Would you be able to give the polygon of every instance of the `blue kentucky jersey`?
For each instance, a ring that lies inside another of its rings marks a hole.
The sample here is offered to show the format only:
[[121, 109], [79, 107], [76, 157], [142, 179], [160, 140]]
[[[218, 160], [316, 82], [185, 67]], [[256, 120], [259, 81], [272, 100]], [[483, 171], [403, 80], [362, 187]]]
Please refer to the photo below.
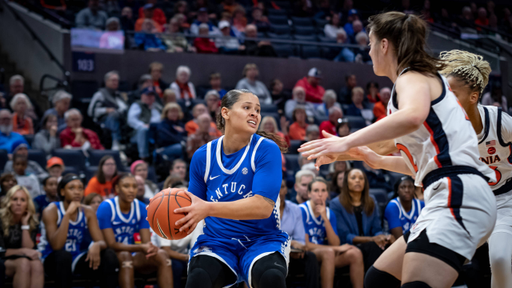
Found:
[[[87, 220], [85, 215], [80, 208], [75, 221], [69, 220], [69, 224], [68, 228], [67, 239], [65, 244], [63, 248], [66, 251], [71, 253], [74, 259], [82, 251], [83, 243], [82, 243], [85, 239], [88, 232]], [[46, 230], [42, 221], [41, 223], [41, 235], [40, 242], [38, 245], [39, 250], [42, 254], [43, 259], [47, 257], [53, 250], [48, 240], [48, 236], [46, 234]], [[49, 205], [56, 205], [57, 207], [58, 218], [57, 221], [57, 227], [61, 227], [60, 226], [62, 219], [66, 212], [64, 208], [63, 202], [54, 202]], [[88, 243], [84, 243], [84, 244], [88, 245]]]
[[211, 202], [231, 202], [259, 195], [272, 200], [276, 204], [272, 213], [269, 218], [258, 220], [236, 220], [213, 217], [206, 217], [205, 222], [204, 234], [212, 238], [245, 239], [249, 240], [254, 237], [284, 233], [280, 230], [279, 203], [278, 199], [282, 176], [282, 165], [280, 148], [271, 140], [254, 134], [247, 146], [232, 154], [226, 155], [223, 150], [222, 143], [224, 136], [212, 141], [198, 149], [195, 153], [191, 161], [189, 191], [203, 200]]
[[425, 205], [424, 202], [417, 199], [412, 199], [412, 207], [408, 214], [403, 208], [400, 202], [399, 197], [395, 197], [397, 198], [391, 200], [386, 207], [385, 211], [384, 216], [388, 224], [390, 230], [397, 227], [401, 226], [404, 234], [409, 231], [419, 216], [421, 211]]
[[[322, 245], [329, 244], [327, 240], [327, 235], [324, 221], [320, 215], [317, 219], [314, 215], [311, 205], [310, 201], [308, 201], [299, 205], [302, 211], [304, 226], [306, 234], [309, 235], [309, 241], [312, 243]], [[336, 235], [338, 235], [336, 218], [333, 211], [326, 207], [326, 213], [330, 223]]]
[[97, 214], [100, 230], [111, 228], [115, 234], [116, 242], [127, 244], [134, 244], [134, 233], [139, 231], [141, 229], [149, 229], [149, 222], [146, 220], [147, 214], [146, 208], [144, 204], [136, 199], [132, 202], [130, 212], [126, 214], [122, 213], [120, 209], [118, 196], [114, 197], [114, 198], [103, 201], [98, 208]]

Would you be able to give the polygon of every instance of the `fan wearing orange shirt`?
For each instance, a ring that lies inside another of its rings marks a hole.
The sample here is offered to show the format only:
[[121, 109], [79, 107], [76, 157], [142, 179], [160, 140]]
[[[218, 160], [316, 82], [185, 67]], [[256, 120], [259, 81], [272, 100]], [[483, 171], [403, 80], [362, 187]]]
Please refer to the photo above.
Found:
[[292, 116], [293, 124], [290, 125], [289, 130], [289, 136], [291, 140], [305, 140], [306, 134], [306, 127], [307, 129], [308, 125], [306, 122], [306, 113], [305, 109], [301, 105], [297, 105], [293, 112]]
[[150, 3], [143, 6], [141, 9], [143, 9], [143, 17], [141, 17], [136, 21], [135, 26], [135, 31], [141, 31], [145, 19], [150, 19], [153, 23], [153, 25], [156, 30], [156, 32], [160, 33], [164, 30], [162, 30], [162, 25], [161, 25], [153, 19], [153, 17], [155, 9], [154, 5]]
[[[188, 136], [195, 134], [199, 126], [198, 124], [199, 122], [198, 117], [203, 114], [208, 114], [207, 109], [207, 108], [204, 104], [200, 103], [199, 103], [194, 106], [192, 110], [192, 114], [194, 118], [186, 123], [185, 125], [185, 129], [187, 132]], [[222, 132], [218, 130], [215, 123], [211, 121], [210, 128], [210, 132], [209, 132], [211, 136], [215, 136], [215, 138], [222, 136]]]
[[102, 157], [100, 161], [96, 175], [90, 179], [85, 190], [84, 197], [92, 193], [96, 193], [100, 195], [104, 198], [111, 198], [115, 196], [115, 193], [112, 184], [114, 178], [117, 174], [117, 170], [116, 163], [113, 157], [109, 155], [105, 155], [107, 156]]
[[374, 104], [373, 113], [376, 119], [376, 121], [378, 121], [387, 116], [387, 107], [391, 94], [391, 90], [387, 87], [385, 87], [380, 90], [380, 101]]

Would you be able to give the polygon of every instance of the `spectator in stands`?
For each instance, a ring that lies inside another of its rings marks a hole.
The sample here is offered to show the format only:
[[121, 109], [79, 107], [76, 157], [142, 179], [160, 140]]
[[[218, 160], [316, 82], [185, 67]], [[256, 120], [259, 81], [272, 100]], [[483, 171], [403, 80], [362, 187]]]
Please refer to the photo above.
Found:
[[334, 13], [331, 18], [329, 22], [329, 23], [324, 26], [324, 33], [327, 38], [333, 39], [337, 39], [337, 35], [339, 30], [342, 29], [340, 20], [340, 16], [338, 13]]
[[188, 185], [187, 180], [186, 182], [187, 165], [185, 161], [181, 159], [177, 159], [172, 162], [170, 172], [169, 170], [169, 175], [172, 176], [178, 176], [181, 181], [183, 185]]
[[196, 0], [191, 3], [191, 11], [189, 14], [193, 16], [196, 14], [198, 15], [200, 10], [202, 9], [206, 12], [207, 12], [209, 18], [212, 19], [216, 19], [217, 17], [217, 7], [211, 2], [213, 1], [203, 0]]
[[[162, 25], [166, 24], [165, 15], [163, 24], [158, 23], [158, 22], [153, 19], [155, 11], [156, 6], [155, 8], [154, 4], [148, 3], [139, 9], [143, 9], [143, 15], [138, 14], [140, 15], [138, 19], [135, 23], [135, 31], [142, 31], [150, 33], [159, 33], [163, 32]], [[148, 25], [145, 23], [151, 23], [152, 25], [152, 29], [145, 29], [144, 24]], [[146, 20], [150, 20], [151, 21], [146, 21]]]
[[369, 195], [369, 185], [365, 173], [359, 169], [351, 169], [346, 172], [342, 185], [341, 194], [330, 202], [330, 207], [336, 216], [337, 220], [337, 229], [341, 243], [346, 243], [356, 245], [360, 248], [363, 253], [365, 265], [365, 271], [373, 264], [387, 246], [393, 243], [395, 239], [392, 235], [385, 236], [383, 233], [377, 204], [373, 197]]
[[[289, 97], [290, 96], [283, 92], [283, 85], [282, 81], [276, 78], [277, 79], [273, 79], [269, 86], [271, 95], [273, 102], [273, 104], [277, 106], [279, 115], [280, 114], [284, 114], [284, 110], [285, 104]], [[304, 97], [305, 99], [305, 95], [304, 93]]]
[[206, 93], [205, 98], [206, 103], [207, 107], [207, 111], [213, 119], [217, 119], [220, 112], [220, 97], [218, 93], [214, 90], [211, 90]]
[[118, 90], [120, 77], [118, 71], [110, 71], [104, 75], [105, 88], [100, 88], [93, 96], [88, 108], [88, 114], [93, 120], [93, 121], [109, 130], [112, 137], [112, 150], [119, 150], [119, 147], [121, 139], [121, 126], [123, 123], [125, 118], [125, 114], [128, 108], [127, 104], [121, 95]]
[[120, 21], [122, 30], [125, 31], [134, 31], [135, 27], [135, 21], [133, 17], [133, 10], [129, 7], [124, 7], [121, 11], [121, 16]]
[[10, 111], [6, 109], [2, 109], [0, 112], [0, 149], [6, 150], [10, 155], [14, 149], [12, 146], [16, 142], [21, 142], [27, 144], [27, 143], [24, 137], [18, 133], [12, 131], [13, 126], [12, 125], [12, 115]]
[[482, 99], [481, 101], [483, 105], [494, 105], [500, 107], [505, 111], [508, 111], [508, 106], [507, 99], [503, 94], [501, 87], [494, 85], [490, 91], [483, 94]]
[[109, 18], [106, 12], [99, 9], [99, 0], [88, 0], [88, 7], [84, 9], [77, 13], [75, 19], [75, 23], [78, 28], [84, 28], [100, 30], [104, 30], [105, 28], [106, 20]]
[[0, 202], [6, 194], [8, 190], [18, 184], [16, 179], [13, 173], [9, 172], [5, 172], [1, 174], [0, 179], [0, 190], [1, 188], [0, 195]]
[[58, 126], [57, 115], [49, 114], [43, 118], [42, 124], [42, 128], [34, 137], [32, 148], [35, 149], [40, 149], [44, 151], [47, 155], [51, 154], [52, 150], [56, 149], [61, 147], [59, 138], [57, 132], [58, 131], [57, 124]]
[[315, 11], [314, 10], [313, 3], [315, 2], [305, 0], [302, 0], [298, 1], [294, 1], [294, 3], [293, 16], [300, 17], [310, 17], [314, 16]]
[[300, 252], [290, 252], [290, 259], [288, 276], [301, 273], [301, 271], [307, 271], [304, 274], [304, 281], [305, 287], [318, 287], [318, 280], [319, 276], [317, 260], [315, 254], [306, 250], [305, 241], [305, 236], [304, 225], [302, 217], [302, 211], [298, 205], [286, 199], [288, 192], [286, 184], [285, 176], [283, 176], [279, 197], [280, 201], [280, 211], [281, 229], [289, 235], [291, 240], [290, 245], [293, 249], [302, 251]]
[[366, 84], [367, 94], [366, 98], [370, 103], [376, 103], [380, 101], [379, 86], [379, 84], [378, 83], [374, 81], [371, 81]]
[[191, 71], [189, 67], [184, 65], [177, 67], [176, 76], [176, 80], [170, 84], [170, 89], [174, 90], [178, 98], [188, 100], [196, 98], [196, 94], [195, 89], [193, 83], [189, 81], [191, 75]]
[[[196, 49], [198, 53], [202, 53], [206, 54], [217, 53], [218, 51], [214, 41], [212, 39], [204, 37], [205, 38], [195, 38], [193, 44]], [[199, 32], [198, 32], [200, 36], [208, 36], [209, 34], [209, 28], [208, 24], [203, 23], [199, 25]]]
[[376, 103], [375, 104], [373, 110], [374, 117], [376, 118], [376, 121], [380, 120], [383, 118], [387, 116], [387, 107], [391, 94], [391, 90], [387, 87], [383, 87], [380, 91], [379, 95], [380, 101]]
[[290, 139], [288, 133], [288, 129], [287, 125], [282, 125], [281, 127], [282, 132], [278, 130], [277, 122], [273, 116], [265, 116], [261, 121], [260, 125], [259, 130], [268, 133], [276, 134], [283, 139], [281, 140], [285, 142], [286, 142], [289, 148], [290, 144]]
[[186, 138], [187, 133], [184, 128], [184, 123], [180, 120], [183, 119], [183, 113], [179, 104], [175, 103], [169, 103], [162, 109], [161, 120], [157, 127], [157, 140], [156, 145], [158, 148], [156, 151], [157, 155], [162, 155], [166, 161], [172, 161], [177, 158], [182, 158], [183, 152], [183, 148]]
[[237, 38], [242, 38], [244, 31], [245, 33], [245, 28], [247, 25], [247, 21], [245, 9], [242, 7], [237, 7], [232, 13], [232, 32], [234, 33]]
[[[122, 50], [125, 45], [125, 39], [123, 34], [119, 32], [121, 28], [119, 19], [116, 17], [109, 17], [106, 22], [106, 28], [105, 33], [102, 34], [99, 41], [99, 48], [108, 49], [115, 49]], [[111, 0], [106, 3], [113, 2]]]
[[197, 19], [191, 24], [190, 29], [190, 33], [194, 35], [199, 35], [199, 25], [204, 24], [208, 25], [208, 34], [211, 35], [219, 35], [221, 34], [218, 28], [210, 21], [207, 8], [200, 8], [198, 11], [197, 15]]
[[[196, 50], [189, 45], [187, 39], [182, 35], [175, 35], [181, 33], [180, 30], [178, 19], [172, 18], [169, 23], [169, 26], [165, 33], [161, 35], [161, 37], [167, 47], [167, 52], [174, 53], [180, 53], [186, 51], [194, 52]], [[161, 87], [162, 91], [166, 88]], [[168, 83], [165, 87], [169, 87]]]
[[305, 109], [301, 106], [297, 105], [293, 112], [292, 118], [293, 122], [290, 126], [289, 129], [289, 136], [291, 140], [299, 140], [304, 141], [306, 136], [306, 130], [308, 126], [306, 122], [306, 113]]
[[293, 116], [293, 112], [296, 106], [300, 105], [300, 106], [304, 107], [308, 119], [310, 120], [314, 119], [315, 115], [315, 109], [313, 104], [309, 102], [306, 102], [306, 93], [303, 87], [299, 86], [295, 86], [292, 91], [293, 99], [287, 100], [285, 106], [285, 114], [288, 119], [291, 119]]
[[241, 45], [240, 44], [237, 38], [230, 36], [230, 26], [229, 21], [223, 20], [219, 22], [218, 27], [222, 34], [222, 37], [215, 38], [215, 43], [221, 54], [239, 54], [239, 52], [245, 50], [245, 46]]
[[173, 176], [169, 175], [165, 180], [163, 185], [163, 189], [170, 188], [175, 188], [178, 186], [183, 186], [183, 184], [179, 176]]
[[336, 92], [334, 90], [330, 89], [326, 90], [323, 96], [323, 104], [317, 106], [316, 109], [318, 115], [325, 116], [329, 116], [329, 109], [332, 107], [337, 107], [341, 109], [341, 108], [340, 104], [336, 102], [337, 98]]
[[78, 176], [74, 174], [67, 174], [59, 183], [57, 189], [60, 202], [50, 204], [43, 213], [44, 228], [39, 246], [45, 266], [45, 272], [55, 281], [56, 287], [72, 287], [73, 274], [78, 274], [88, 279], [100, 280], [100, 287], [116, 287], [117, 272], [119, 265], [114, 251], [108, 249], [98, 225], [95, 210], [80, 203], [83, 197], [83, 184]]
[[67, 126], [59, 135], [62, 148], [68, 148], [66, 149], [76, 148], [80, 148], [83, 150], [92, 149], [105, 150], [101, 143], [97, 135], [94, 131], [81, 127], [83, 118], [80, 111], [78, 109], [72, 108], [65, 113], [65, 117]]
[[186, 17], [184, 14], [178, 13], [179, 14], [175, 14], [173, 18], [174, 18], [177, 20], [180, 27], [180, 31], [183, 33], [189, 30], [190, 26], [188, 22], [186, 22]]
[[347, 17], [347, 21], [345, 25], [344, 24], [344, 29], [346, 32], [348, 37], [351, 38], [357, 34], [354, 32], [354, 28], [353, 25], [355, 21], [360, 21], [359, 18], [358, 11], [355, 9], [350, 9], [348, 12]]
[[303, 219], [305, 219], [306, 247], [316, 255], [321, 265], [320, 271], [322, 287], [333, 287], [334, 277], [334, 267], [339, 267], [350, 266], [350, 279], [354, 288], [363, 288], [364, 274], [364, 270], [363, 257], [361, 251], [355, 246], [348, 244], [344, 244], [340, 246], [340, 239], [337, 232], [336, 217], [332, 211], [326, 207], [326, 201], [329, 196], [328, 183], [320, 177], [313, 180], [308, 186], [308, 196], [309, 200], [301, 204]]
[[316, 175], [312, 171], [306, 170], [300, 170], [296, 172], [295, 177], [294, 189], [287, 195], [289, 195], [287, 199], [296, 204], [301, 204], [309, 200], [307, 189], [308, 185], [312, 182]]
[[96, 175], [91, 178], [88, 183], [85, 189], [85, 196], [94, 193], [101, 195], [104, 199], [115, 197], [115, 192], [112, 185], [114, 178], [118, 175], [118, 171], [115, 160], [111, 155], [104, 155], [100, 160], [97, 170]]
[[33, 200], [35, 207], [36, 214], [39, 221], [41, 221], [42, 215], [43, 215], [43, 211], [50, 203], [59, 201], [57, 194], [58, 178], [53, 176], [49, 176], [44, 179], [42, 183], [45, 194], [37, 196]]
[[350, 74], [345, 77], [346, 82], [344, 87], [342, 87], [339, 94], [338, 95], [338, 102], [342, 104], [350, 104], [352, 103], [351, 99], [352, 93], [352, 89], [357, 86], [357, 79], [355, 74]]
[[[340, 195], [342, 191], [342, 184], [345, 176], [345, 172], [344, 170], [340, 170], [338, 171], [334, 171], [331, 178], [330, 193], [329, 192], [330, 198], [331, 199], [333, 199]], [[341, 162], [346, 162], [344, 161], [338, 161], [334, 163]]]
[[355, 61], [356, 63], [360, 63], [371, 64], [372, 63], [371, 59], [369, 55], [368, 42], [369, 41], [368, 36], [365, 32], [360, 32], [356, 34], [355, 40], [359, 47], [354, 50], [355, 57]]
[[358, 44], [360, 45], [356, 38], [356, 37], [360, 32], [364, 32], [366, 35], [366, 33], [364, 30], [362, 22], [358, 20], [355, 20], [352, 25], [353, 27], [353, 33], [352, 35], [347, 32], [350, 42], [354, 44]]
[[129, 92], [128, 95], [128, 104], [130, 105], [134, 103], [135, 101], [140, 100], [141, 92], [143, 90], [146, 88], [153, 87], [153, 83], [152, 76], [149, 74], [145, 74], [141, 75], [138, 81], [137, 89]]
[[22, 135], [34, 135], [34, 129], [32, 119], [26, 114], [27, 110], [32, 109], [31, 104], [28, 98], [28, 96], [22, 93], [19, 93], [14, 96], [10, 102], [10, 108], [14, 111], [12, 120], [13, 124], [13, 132], [16, 132]]
[[270, 93], [267, 88], [263, 82], [256, 80], [259, 75], [259, 71], [257, 65], [253, 63], [249, 63], [244, 66], [243, 72], [243, 79], [239, 80], [236, 86], [236, 89], [245, 89], [257, 96], [262, 104], [271, 104], [272, 100]]
[[[354, 53], [350, 48], [346, 47], [342, 47], [340, 53], [335, 57], [333, 61], [338, 62], [354, 62], [355, 58], [355, 54]], [[336, 41], [339, 44], [350, 44], [348, 37], [344, 29], [340, 28], [337, 32], [337, 36]]]
[[152, 85], [154, 88], [156, 93], [161, 97], [163, 96], [163, 91], [169, 87], [169, 83], [166, 82], [162, 80], [162, 74], [164, 69], [164, 65], [162, 63], [158, 62], [152, 62], [149, 66], [149, 74], [151, 75]]
[[28, 163], [28, 158], [26, 155], [18, 154], [13, 154], [13, 171], [16, 178], [18, 184], [26, 188], [29, 192], [32, 199], [42, 194], [40, 190], [40, 186], [38, 178], [33, 174], [27, 174], [26, 170]]
[[148, 164], [145, 162], [141, 160], [137, 160], [132, 163], [130, 167], [130, 172], [135, 176], [141, 176], [144, 181], [145, 190], [144, 197], [147, 198], [152, 198], [158, 191], [158, 186], [150, 180], [148, 178]]
[[[193, 108], [192, 111], [193, 119], [189, 121], [185, 124], [185, 129], [187, 132], [188, 136], [189, 136], [195, 133], [198, 128], [199, 122], [198, 117], [203, 114], [209, 114], [205, 105], [201, 103], [197, 103]], [[214, 132], [212, 131], [213, 127], [216, 131], [217, 130], [216, 126], [214, 122], [211, 122], [210, 129], [210, 133]], [[210, 119], [212, 119], [211, 116]], [[217, 134], [217, 132], [214, 133]]]
[[197, 116], [197, 124], [198, 126], [195, 133], [189, 135], [187, 139], [187, 153], [188, 159], [192, 159], [192, 157], [196, 150], [202, 146], [215, 139], [218, 138], [216, 134], [217, 129], [215, 128], [213, 133], [209, 132], [212, 130], [211, 124], [212, 124], [211, 116], [206, 113], [204, 113]]
[[397, 239], [408, 232], [412, 228], [425, 204], [423, 201], [416, 199], [415, 192], [414, 179], [409, 176], [404, 176], [398, 180], [395, 185], [393, 198], [387, 205], [384, 214], [384, 218], [388, 223], [390, 233]]
[[[57, 116], [57, 133], [59, 133], [66, 128], [66, 121], [64, 115], [69, 109], [72, 98], [72, 95], [63, 90], [58, 90], [54, 95], [52, 99], [52, 103], [54, 107], [46, 110], [43, 116], [43, 122], [47, 115], [51, 114]], [[44, 123], [42, 126], [45, 127]]]
[[0, 228], [1, 240], [5, 262], [5, 276], [13, 278], [13, 287], [31, 287], [35, 288], [44, 286], [44, 275], [43, 266], [40, 259], [40, 254], [36, 249], [36, 238], [38, 223], [34, 204], [27, 189], [20, 185], [16, 185], [8, 191], [2, 202], [2, 207], [0, 210]]
[[149, 158], [149, 136], [148, 134], [150, 123], [159, 123], [161, 110], [160, 106], [155, 103], [155, 97], [157, 97], [156, 93], [153, 88], [147, 88], [142, 91], [141, 100], [133, 103], [130, 107], [128, 113], [128, 124], [134, 131], [134, 135], [132, 135], [131, 142], [137, 144], [139, 156], [140, 158], [145, 159]]
[[103, 200], [102, 196], [98, 194], [94, 193], [92, 193], [84, 197], [84, 204], [90, 207], [96, 213], [99, 206]]
[[322, 132], [325, 131], [330, 134], [332, 135], [336, 135], [337, 131], [336, 130], [336, 126], [339, 122], [339, 118], [343, 118], [343, 113], [341, 109], [337, 107], [331, 107], [328, 112], [329, 112], [329, 119], [321, 123], [319, 129], [320, 127], [320, 139], [324, 138], [324, 136]]
[[355, 87], [352, 91], [352, 104], [350, 104], [346, 111], [346, 115], [349, 116], [356, 116], [363, 117], [366, 121], [367, 125], [370, 124], [374, 117], [373, 113], [370, 109], [366, 109], [363, 104], [364, 98], [364, 90], [360, 87]]
[[[265, 41], [245, 40], [243, 43], [245, 47], [245, 51], [246, 55], [255, 56], [277, 57], [277, 54], [269, 41]], [[254, 24], [249, 24], [245, 29], [245, 36], [248, 38], [258, 38], [257, 32], [258, 34], [257, 26], [253, 25]]]
[[227, 92], [226, 90], [222, 88], [221, 83], [222, 83], [221, 74], [217, 72], [210, 74], [209, 78], [209, 82], [211, 90], [213, 90], [217, 91], [221, 99]]
[[157, 37], [154, 33], [159, 33], [158, 29], [156, 29], [154, 25], [153, 20], [149, 19], [143, 19], [141, 27], [142, 25], [141, 33], [135, 33], [134, 36], [135, 45], [140, 49], [145, 51], [156, 52], [166, 50], [166, 46], [163, 43], [161, 39]]
[[[150, 242], [149, 222], [146, 220], [147, 214], [144, 204], [135, 199], [137, 191], [137, 183], [133, 175], [129, 174], [123, 174], [116, 178], [114, 186], [118, 196], [114, 199], [105, 200], [99, 207], [97, 212], [99, 225], [108, 246], [117, 253], [120, 265], [119, 274], [119, 287], [129, 287], [133, 286], [133, 279], [135, 271], [146, 274], [156, 270], [159, 287], [173, 287], [171, 263], [168, 256], [165, 251], [159, 249]], [[141, 244], [135, 244], [134, 235], [135, 231], [140, 234]], [[126, 217], [121, 214], [129, 215], [127, 223], [120, 220]], [[135, 223], [131, 221], [133, 219]]]
[[159, 8], [155, 6], [158, 2], [155, 0], [147, 0], [147, 4], [142, 7], [139, 8], [138, 13], [138, 17], [140, 18], [144, 18], [145, 16], [145, 7], [149, 4], [153, 5], [153, 10], [152, 17], [149, 17], [161, 26], [166, 25], [167, 21], [165, 14], [162, 9]]
[[60, 181], [60, 179], [65, 168], [64, 163], [62, 159], [54, 156], [49, 159], [48, 160], [46, 166], [47, 171], [50, 176], [57, 177]]
[[243, 7], [239, 4], [235, 2], [237, 1], [233, 0], [224, 0], [220, 3], [218, 11], [225, 11], [230, 13], [232, 15], [236, 8], [237, 9]]
[[350, 124], [348, 120], [346, 119], [341, 119], [341, 121], [338, 121], [338, 124], [336, 128], [337, 134], [337, 136], [341, 137], [345, 137], [349, 135], [350, 133]]
[[[24, 93], [24, 77], [20, 75], [15, 75], [10, 78], [9, 83], [9, 94], [4, 98], [0, 98], [0, 107], [9, 109], [13, 109], [10, 106], [12, 99], [15, 95], [20, 93]], [[26, 94], [31, 105], [27, 109], [25, 113], [28, 116], [34, 121], [38, 119], [41, 115], [41, 109], [36, 101], [35, 101]], [[4, 101], [5, 98], [5, 103]]]
[[149, 205], [150, 201], [150, 198], [144, 197], [145, 193], [145, 181], [142, 177], [137, 175], [135, 177], [137, 184], [137, 190], [136, 199], [145, 204], [145, 205]]
[[356, 162], [354, 166], [360, 168], [366, 174], [370, 187], [383, 189], [387, 191], [392, 191], [393, 189], [392, 185], [391, 185], [387, 179], [386, 174], [389, 173], [385, 170], [378, 169], [374, 169], [364, 162]]
[[312, 125], [308, 125], [306, 129], [306, 136], [304, 140], [307, 141], [311, 141], [319, 139], [319, 132], [320, 134], [319, 127], [315, 124], [310, 124]]
[[164, 106], [168, 104], [169, 103], [177, 103], [177, 99], [176, 94], [173, 89], [168, 88], [164, 90], [164, 91], [162, 99], [162, 106]]
[[[478, 18], [473, 22], [477, 25], [484, 26], [489, 26], [489, 20], [487, 17], [487, 12], [485, 8], [484, 7], [480, 7], [478, 10]], [[481, 29], [481, 28], [477, 26], [476, 28], [479, 32]]]
[[[270, 28], [270, 23], [267, 17], [263, 15], [263, 11], [260, 7], [256, 6], [254, 6], [251, 13], [252, 19], [251, 24], [255, 25], [260, 32], [267, 32]], [[245, 30], [246, 36], [249, 37], [253, 37], [251, 36], [247, 36], [247, 28], [250, 26], [247, 26]]]
[[313, 103], [322, 103], [322, 98], [326, 90], [320, 85], [320, 83], [322, 76], [321, 71], [316, 68], [311, 68], [308, 73], [307, 77], [300, 79], [295, 85], [295, 87], [299, 86], [304, 88], [306, 95], [306, 101]]
[[[29, 160], [26, 167], [25, 172], [27, 174], [34, 174], [37, 178], [40, 181], [44, 180], [48, 175], [44, 169], [36, 162], [32, 160]], [[17, 141], [12, 144], [13, 151], [12, 154], [14, 155], [16, 154], [28, 157], [28, 146], [25, 142]], [[6, 162], [3, 172], [14, 172], [14, 168], [13, 161], [10, 160]]]

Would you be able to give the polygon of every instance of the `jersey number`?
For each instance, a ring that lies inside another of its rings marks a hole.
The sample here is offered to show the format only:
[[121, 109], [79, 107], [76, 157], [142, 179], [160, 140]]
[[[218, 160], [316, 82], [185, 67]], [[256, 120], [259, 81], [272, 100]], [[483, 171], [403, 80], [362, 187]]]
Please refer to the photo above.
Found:
[[489, 166], [489, 168], [493, 169], [495, 171], [496, 177], [496, 182], [490, 182], [489, 185], [492, 186], [493, 186], [499, 183], [501, 179], [502, 176], [500, 171], [497, 168], [497, 166]]
[[75, 252], [76, 250], [76, 239], [68, 239], [65, 244], [65, 251], [70, 252]]

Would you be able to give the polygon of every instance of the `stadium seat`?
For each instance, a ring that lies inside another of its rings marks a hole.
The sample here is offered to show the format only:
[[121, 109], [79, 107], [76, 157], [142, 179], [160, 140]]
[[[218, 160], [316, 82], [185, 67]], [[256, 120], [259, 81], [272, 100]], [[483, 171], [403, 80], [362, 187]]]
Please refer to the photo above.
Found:
[[388, 202], [387, 192], [385, 189], [375, 188], [370, 188], [369, 193], [370, 195], [374, 197], [377, 202], [379, 209], [380, 215], [383, 215], [383, 213]]
[[88, 167], [87, 167], [85, 171], [84, 170], [86, 181], [87, 181], [86, 185], [94, 175], [95, 176], [96, 172], [97, 174], [98, 167], [96, 166], [90, 166]]
[[288, 149], [288, 153], [293, 154], [298, 154], [298, 152], [297, 150], [304, 141], [300, 140], [290, 140], [290, 147]]
[[327, 120], [329, 120], [328, 116], [324, 115], [316, 115], [315, 118], [315, 125], [316, 123], [319, 127], [321, 123]]
[[78, 175], [80, 174], [79, 171], [77, 171], [75, 167], [67, 166], [69, 167], [65, 167], [64, 172], [63, 170], [62, 175], [65, 175], [70, 173]]
[[73, 100], [79, 101], [80, 102], [84, 102], [88, 103], [92, 97], [94, 93], [98, 91], [99, 87], [98, 83], [97, 81], [81, 80], [74, 80], [76, 81], [72, 81], [71, 88], [71, 93], [73, 96]]
[[100, 160], [105, 156], [109, 155], [113, 157], [116, 163], [116, 164], [118, 171], [123, 171], [125, 170], [122, 162], [120, 156], [119, 151], [111, 150], [89, 150], [88, 152], [89, 154], [89, 158], [88, 158], [90, 166], [99, 166]]
[[292, 8], [292, 7], [289, 1], [275, 1], [275, 4], [280, 8], [283, 10], [291, 10]]
[[278, 15], [285, 16], [287, 15], [287, 11], [283, 9], [268, 9], [268, 13], [269, 17], [271, 15]]
[[277, 34], [282, 35], [290, 34], [290, 27], [287, 25], [271, 25], [271, 30], [272, 32]]
[[276, 105], [274, 104], [261, 104], [261, 112], [264, 113], [277, 113], [278, 111], [278, 109]]
[[267, 36], [265, 32], [257, 32], [257, 38], [267, 38]]
[[324, 29], [325, 25], [329, 23], [327, 20], [321, 19], [315, 19], [315, 23], [316, 27], [323, 29]]
[[155, 169], [153, 165], [149, 165], [148, 168], [148, 174], [147, 179], [152, 181], [154, 183], [158, 183], [156, 175], [156, 173]]
[[43, 150], [37, 149], [32, 149], [28, 150], [28, 160], [31, 160], [37, 162], [44, 170], [46, 167], [47, 160], [46, 158], [46, 154]]
[[0, 150], [0, 171], [3, 171], [4, 168], [6, 163], [8, 162], [8, 152], [9, 151], [1, 149], [3, 150]]
[[344, 119], [345, 117], [348, 121], [351, 129], [360, 129], [366, 127], [366, 122], [364, 118], [359, 116], [345, 116]]
[[29, 145], [30, 146], [32, 146], [33, 141], [34, 137], [34, 135], [23, 135], [23, 136]]
[[317, 40], [315, 36], [316, 35], [295, 35], [292, 37], [296, 40], [303, 41], [309, 41], [316, 42]]
[[294, 25], [297, 26], [313, 26], [313, 23], [311, 18], [307, 17], [291, 17], [291, 19]]
[[294, 31], [296, 35], [313, 35], [315, 34], [315, 30], [313, 27], [303, 26], [294, 26]]
[[288, 18], [284, 15], [270, 15], [269, 14], [268, 19], [271, 24], [280, 25], [288, 25]]
[[273, 112], [262, 112], [261, 115], [261, 119], [262, 119], [267, 116], [271, 116], [272, 117], [276, 120], [277, 124], [279, 130], [281, 130], [280, 123], [280, 116], [277, 112], [271, 113]]
[[51, 155], [61, 158], [66, 166], [74, 167], [77, 171], [85, 171], [85, 156], [81, 150], [69, 149], [54, 149]]
[[285, 159], [286, 163], [287, 174], [291, 175], [295, 175], [296, 172], [300, 170], [300, 167], [298, 162], [299, 156], [298, 154], [284, 154]]
[[128, 81], [122, 80], [120, 82], [119, 80], [119, 85], [118, 90], [122, 92], [127, 92], [132, 90]]
[[274, 44], [272, 45], [279, 57], [283, 57], [286, 58], [292, 56], [294, 56], [294, 52], [293, 45], [287, 44]]
[[306, 59], [315, 58], [321, 58], [321, 54], [318, 46], [314, 46], [304, 45], [301, 48], [301, 57]]
[[[269, 32], [267, 34], [269, 38], [274, 39], [288, 40], [292, 40], [292, 36], [290, 34], [286, 34], [280, 35], [275, 33]], [[281, 45], [283, 45], [282, 43]]]
[[318, 40], [319, 38], [320, 42], [329, 43], [337, 43], [336, 40], [337, 39], [333, 39], [325, 36], [318, 36]]

